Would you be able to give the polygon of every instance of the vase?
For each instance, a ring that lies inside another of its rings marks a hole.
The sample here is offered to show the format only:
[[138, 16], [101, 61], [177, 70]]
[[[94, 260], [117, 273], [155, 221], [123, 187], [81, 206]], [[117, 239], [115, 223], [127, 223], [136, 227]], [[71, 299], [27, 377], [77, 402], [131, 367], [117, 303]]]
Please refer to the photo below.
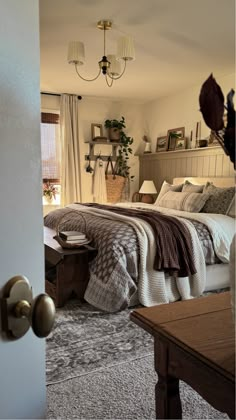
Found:
[[53, 203], [54, 199], [53, 197], [46, 196], [42, 197], [44, 198], [44, 202], [49, 205]]

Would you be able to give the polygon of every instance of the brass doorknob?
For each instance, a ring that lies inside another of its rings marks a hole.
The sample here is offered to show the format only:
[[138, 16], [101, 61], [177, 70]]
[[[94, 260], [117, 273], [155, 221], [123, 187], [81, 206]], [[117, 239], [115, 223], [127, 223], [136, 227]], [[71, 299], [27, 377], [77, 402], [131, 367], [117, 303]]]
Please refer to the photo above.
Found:
[[55, 318], [55, 306], [53, 300], [46, 294], [41, 294], [33, 299], [32, 296], [32, 291], [28, 279], [23, 276], [16, 276], [10, 279], [4, 288], [3, 293], [3, 297], [0, 301], [1, 305], [2, 319], [2, 330], [5, 331], [8, 336], [15, 338], [20, 338], [27, 332], [31, 324], [34, 334], [41, 338], [47, 336], [52, 330]]

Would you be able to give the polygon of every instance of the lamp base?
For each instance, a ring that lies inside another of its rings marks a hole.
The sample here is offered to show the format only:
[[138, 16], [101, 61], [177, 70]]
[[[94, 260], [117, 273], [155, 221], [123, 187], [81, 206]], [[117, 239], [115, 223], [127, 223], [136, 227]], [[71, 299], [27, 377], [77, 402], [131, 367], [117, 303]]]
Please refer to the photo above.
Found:
[[149, 204], [153, 204], [154, 203], [154, 199], [152, 195], [146, 194], [142, 194], [141, 198], [141, 202]]

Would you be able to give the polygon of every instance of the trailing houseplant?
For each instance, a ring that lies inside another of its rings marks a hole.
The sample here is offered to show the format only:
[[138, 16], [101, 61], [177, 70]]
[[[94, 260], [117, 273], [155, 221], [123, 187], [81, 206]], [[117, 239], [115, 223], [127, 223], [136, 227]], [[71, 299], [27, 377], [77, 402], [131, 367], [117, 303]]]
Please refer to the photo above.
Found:
[[132, 154], [132, 150], [131, 146], [133, 142], [133, 138], [125, 134], [124, 129], [126, 127], [125, 122], [125, 118], [122, 116], [120, 120], [114, 119], [110, 120], [106, 119], [104, 126], [108, 129], [114, 129], [118, 133], [117, 138], [120, 143], [120, 147], [118, 153], [116, 164], [116, 174], [132, 180], [135, 176], [130, 176], [130, 166], [128, 165], [129, 155]]

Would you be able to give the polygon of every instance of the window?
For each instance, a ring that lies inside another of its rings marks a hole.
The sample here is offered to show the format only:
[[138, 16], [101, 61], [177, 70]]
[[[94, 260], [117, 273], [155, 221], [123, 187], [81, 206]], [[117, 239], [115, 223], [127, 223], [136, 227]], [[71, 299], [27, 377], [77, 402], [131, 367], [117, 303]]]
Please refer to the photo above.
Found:
[[57, 113], [41, 112], [41, 144], [42, 166], [42, 172], [43, 182], [48, 182], [56, 186], [58, 191], [54, 204], [60, 204], [60, 168], [61, 164], [60, 141], [60, 133], [59, 118], [59, 114]]

